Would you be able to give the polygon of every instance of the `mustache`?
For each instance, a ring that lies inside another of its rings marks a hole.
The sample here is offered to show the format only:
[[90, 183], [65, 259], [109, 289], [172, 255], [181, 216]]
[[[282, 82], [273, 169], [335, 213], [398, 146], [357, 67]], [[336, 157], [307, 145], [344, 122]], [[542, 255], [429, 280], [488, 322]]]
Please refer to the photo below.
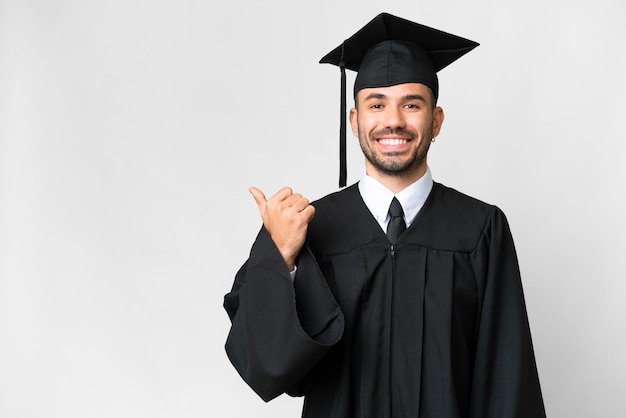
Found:
[[373, 140], [376, 140], [381, 137], [386, 136], [390, 136], [390, 135], [399, 137], [404, 139], [411, 140], [415, 139], [418, 136], [414, 132], [403, 128], [386, 128], [375, 131], [370, 135]]

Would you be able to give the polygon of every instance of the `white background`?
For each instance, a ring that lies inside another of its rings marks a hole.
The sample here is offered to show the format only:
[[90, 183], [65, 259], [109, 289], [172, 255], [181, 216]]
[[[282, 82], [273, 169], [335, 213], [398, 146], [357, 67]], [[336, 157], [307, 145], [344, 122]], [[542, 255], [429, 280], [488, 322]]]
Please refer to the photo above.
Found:
[[[242, 381], [225, 357], [223, 346], [230, 325], [221, 303], [260, 226], [257, 208], [246, 189], [253, 184], [270, 194], [287, 184], [314, 200], [337, 189], [339, 70], [316, 62], [382, 10], [481, 42], [481, 46], [440, 73], [440, 103], [447, 114], [443, 129], [428, 158], [435, 180], [501, 207], [507, 215], [516, 241], [546, 407], [550, 417], [626, 417], [626, 390], [625, 223], [624, 113], [626, 107], [624, 6], [617, 0], [573, 1], [389, 1], [385, 2], [321, 0], [304, 3], [284, 0], [211, 2], [196, 0], [158, 1], [0, 0], [0, 417], [297, 417], [302, 401], [283, 396], [265, 405]], [[363, 165], [356, 141], [349, 138], [349, 182], [357, 181]]]

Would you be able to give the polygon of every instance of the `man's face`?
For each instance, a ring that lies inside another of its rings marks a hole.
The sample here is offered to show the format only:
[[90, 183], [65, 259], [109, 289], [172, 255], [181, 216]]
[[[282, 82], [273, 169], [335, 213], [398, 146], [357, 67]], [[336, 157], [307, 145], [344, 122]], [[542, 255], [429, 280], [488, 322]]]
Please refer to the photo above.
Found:
[[440, 107], [433, 108], [433, 97], [429, 88], [419, 83], [408, 83], [389, 87], [361, 89], [357, 94], [357, 108], [350, 111], [350, 120], [354, 135], [358, 137], [363, 152], [366, 158], [366, 169], [369, 175], [377, 175], [413, 178], [418, 179], [426, 171], [426, 157], [432, 138], [438, 135], [443, 119], [443, 111]]

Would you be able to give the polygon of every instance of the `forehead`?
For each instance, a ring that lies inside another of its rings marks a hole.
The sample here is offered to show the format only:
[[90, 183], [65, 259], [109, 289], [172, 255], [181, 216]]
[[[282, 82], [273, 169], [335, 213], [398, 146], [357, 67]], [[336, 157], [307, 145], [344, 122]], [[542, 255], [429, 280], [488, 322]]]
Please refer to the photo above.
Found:
[[363, 88], [357, 92], [357, 101], [360, 102], [369, 98], [383, 98], [391, 100], [400, 100], [405, 98], [408, 96], [415, 98], [422, 97], [428, 104], [432, 104], [433, 96], [431, 89], [425, 85], [420, 83], [406, 83], [385, 87]]

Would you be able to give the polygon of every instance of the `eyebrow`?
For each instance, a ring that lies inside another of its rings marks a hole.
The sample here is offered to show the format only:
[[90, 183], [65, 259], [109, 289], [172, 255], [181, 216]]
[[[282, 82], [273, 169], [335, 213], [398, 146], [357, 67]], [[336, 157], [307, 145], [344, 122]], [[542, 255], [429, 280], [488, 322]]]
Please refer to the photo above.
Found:
[[412, 95], [407, 95], [404, 97], [405, 101], [417, 100], [427, 103], [427, 101], [422, 95], [416, 94], [410, 94]]
[[379, 93], [371, 93], [363, 99], [364, 101], [374, 99], [385, 99], [387, 96], [383, 94]]
[[[427, 103], [426, 99], [421, 95], [419, 94], [411, 94], [403, 96], [403, 100], [405, 101], [418, 100]], [[375, 99], [386, 99], [387, 97], [385, 94], [372, 92], [374, 93], [371, 93], [363, 99], [365, 101]]]

